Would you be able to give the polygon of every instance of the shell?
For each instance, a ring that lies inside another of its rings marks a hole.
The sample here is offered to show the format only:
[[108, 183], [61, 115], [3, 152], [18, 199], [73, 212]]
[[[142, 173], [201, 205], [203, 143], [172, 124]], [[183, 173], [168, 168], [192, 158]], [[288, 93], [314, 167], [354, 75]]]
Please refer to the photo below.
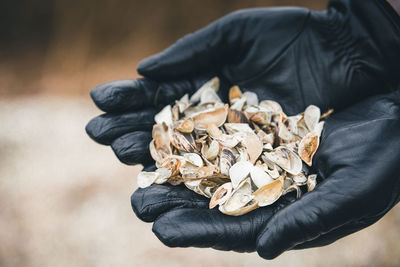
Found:
[[255, 166], [251, 169], [250, 174], [250, 176], [254, 184], [259, 188], [265, 185], [274, 181], [275, 180], [271, 178], [270, 175], [265, 172], [261, 167]]
[[194, 122], [192, 118], [187, 118], [189, 119], [186, 119], [179, 124], [176, 129], [181, 132], [186, 133], [191, 133], [193, 131], [194, 127]]
[[256, 123], [263, 125], [265, 125], [269, 123], [271, 118], [270, 114], [265, 112], [259, 111], [255, 113], [250, 117], [250, 120]]
[[149, 186], [155, 182], [159, 176], [159, 173], [155, 172], [140, 172], [137, 177], [137, 182], [139, 187], [141, 188], [145, 188]]
[[212, 140], [209, 147], [205, 146], [207, 145], [203, 146], [206, 147], [203, 152], [203, 156], [208, 160], [213, 160], [218, 156], [219, 152], [219, 144], [216, 140]]
[[[251, 201], [255, 197], [252, 194], [251, 183], [249, 178], [248, 178], [244, 180], [243, 180], [232, 193], [231, 197], [227, 200], [223, 206], [223, 210], [227, 212], [233, 212], [243, 207]], [[233, 188], [235, 188], [233, 185], [232, 183]]]
[[239, 216], [247, 213], [257, 208], [258, 208], [258, 204], [256, 201], [252, 200], [244, 206], [233, 211], [228, 211], [226, 210], [224, 205], [220, 205], [219, 207], [219, 211], [220, 211], [224, 214], [232, 216]]
[[317, 136], [321, 136], [321, 132], [322, 133], [325, 122], [323, 121], [322, 121], [318, 123], [314, 129], [314, 133], [315, 132], [319, 135]]
[[259, 103], [259, 105], [260, 107], [267, 112], [269, 112], [277, 114], [283, 111], [282, 108], [279, 103], [276, 102], [271, 100], [264, 100]]
[[232, 184], [229, 182], [220, 186], [214, 193], [209, 203], [209, 209], [213, 209], [214, 207], [218, 205], [222, 205], [228, 200], [231, 195], [232, 191]]
[[241, 111], [242, 110], [244, 105], [246, 101], [247, 100], [243, 97], [241, 98], [236, 101], [235, 102], [233, 105], [231, 105], [230, 109], [235, 110]]
[[316, 177], [317, 179], [317, 175], [315, 174], [311, 174], [313, 175], [309, 175], [307, 181], [307, 188], [308, 192], [313, 191], [316, 186], [317, 182]]
[[268, 159], [276, 164], [281, 167], [289, 173], [293, 175], [296, 175], [300, 173], [302, 169], [302, 162], [298, 155], [287, 148], [282, 146], [279, 147], [270, 152], [265, 152], [264, 154], [267, 158]]
[[217, 138], [221, 136], [222, 135], [222, 131], [214, 124], [210, 124], [210, 126], [209, 124], [206, 130], [209, 135], [214, 138]]
[[205, 178], [210, 177], [216, 175], [218, 175], [220, 170], [217, 166], [211, 165], [213, 166], [207, 166], [199, 167], [197, 170], [197, 177], [201, 178]]
[[187, 153], [183, 155], [184, 159], [195, 166], [200, 167], [204, 166], [203, 165], [203, 162], [202, 157], [195, 153]]
[[220, 161], [220, 170], [222, 174], [229, 175], [229, 171], [232, 166], [236, 163], [236, 158], [231, 149], [227, 148], [223, 148], [221, 152]]
[[166, 182], [167, 182], [168, 178], [170, 178], [172, 174], [172, 170], [167, 168], [158, 168], [155, 172], [159, 174], [158, 178], [153, 182], [157, 184], [162, 184]]
[[215, 77], [205, 83], [191, 96], [190, 101], [190, 102], [195, 103], [200, 101], [203, 91], [210, 89], [214, 90], [215, 92], [219, 90], [220, 81], [218, 77]]
[[243, 93], [243, 96], [246, 100], [247, 105], [252, 106], [257, 106], [259, 103], [258, 97], [256, 93], [248, 91], [247, 91]]
[[232, 166], [229, 171], [229, 176], [231, 179], [231, 183], [232, 181], [233, 188], [237, 188], [240, 183], [249, 176], [250, 172], [252, 169], [253, 168], [253, 164], [248, 161], [239, 161]]
[[172, 154], [171, 143], [168, 126], [165, 125], [167, 124], [154, 124], [152, 132], [153, 144], [150, 143], [150, 149], [152, 157], [156, 160], [156, 162], [160, 161], [167, 156]]
[[321, 114], [320, 110], [317, 106], [311, 105], [309, 106], [308, 106], [304, 112], [304, 120], [306, 125], [310, 131], [314, 131], [315, 128], [320, 119]]
[[172, 112], [171, 105], [167, 105], [157, 114], [155, 115], [154, 119], [157, 124], [161, 124], [164, 123], [167, 125], [172, 125], [173, 123], [173, 116]]
[[208, 126], [213, 124], [219, 127], [224, 123], [227, 117], [228, 109], [228, 105], [224, 105], [223, 107], [218, 108], [199, 113], [193, 116], [194, 124], [194, 128], [198, 130], [206, 130]]
[[295, 184], [299, 186], [304, 185], [306, 184], [307, 180], [307, 178], [304, 173], [303, 174], [302, 172], [297, 175], [292, 176], [292, 179]]
[[252, 129], [250, 128], [249, 124], [245, 123], [225, 123], [224, 126], [228, 134], [243, 133], [254, 133]]
[[237, 86], [232, 86], [229, 91], [229, 101], [231, 105], [234, 103], [234, 99], [238, 99], [242, 97], [242, 93], [239, 87]]
[[239, 143], [239, 139], [234, 136], [225, 134], [223, 134], [216, 139], [222, 146], [226, 147], [233, 148]]
[[253, 193], [254, 199], [258, 202], [258, 206], [263, 207], [263, 206], [267, 206], [272, 204], [282, 195], [283, 191], [283, 178], [280, 178], [270, 183], [265, 185], [257, 190]]
[[245, 141], [245, 144], [244, 144], [248, 153], [250, 160], [250, 162], [254, 164], [258, 158], [261, 154], [263, 149], [263, 145], [262, 143], [256, 134], [253, 133], [255, 132], [250, 132], [252, 133], [247, 133]]
[[301, 197], [302, 193], [302, 192], [299, 186], [295, 184], [290, 185], [286, 190], [285, 189], [283, 193], [284, 195], [286, 194], [293, 191], [296, 191], [296, 199], [299, 199]]
[[230, 109], [228, 111], [227, 121], [230, 123], [248, 123], [249, 121], [247, 117], [244, 112], [236, 110]]
[[178, 107], [179, 113], [183, 113], [189, 106], [190, 108], [191, 102], [190, 104], [188, 94], [186, 94], [179, 100], [175, 101], [176, 104], [174, 104]]
[[218, 95], [217, 95], [215, 90], [211, 88], [207, 88], [202, 92], [200, 101], [199, 105], [203, 105], [211, 103], [221, 102], [221, 100]]
[[311, 166], [313, 157], [318, 148], [319, 144], [319, 136], [318, 134], [314, 132], [310, 132], [302, 139], [299, 145], [298, 149], [298, 153], [301, 159], [309, 166]]
[[182, 133], [176, 130], [173, 130], [171, 134], [171, 142], [174, 147], [181, 151], [187, 152], [190, 153], [194, 153], [197, 149], [195, 141], [192, 134], [188, 134]]

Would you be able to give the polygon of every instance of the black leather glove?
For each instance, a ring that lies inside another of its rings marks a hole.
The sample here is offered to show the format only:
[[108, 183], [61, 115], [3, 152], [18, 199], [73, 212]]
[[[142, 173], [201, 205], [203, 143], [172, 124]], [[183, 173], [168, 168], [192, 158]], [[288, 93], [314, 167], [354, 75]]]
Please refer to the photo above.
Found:
[[400, 107], [400, 91], [389, 95], [373, 97], [327, 119], [321, 138], [321, 145], [314, 158], [314, 169], [310, 172], [318, 174], [319, 183], [315, 189], [294, 202], [294, 195], [286, 195], [271, 206], [260, 208], [242, 216], [234, 217], [221, 214], [218, 209], [208, 210], [208, 200], [182, 187], [174, 187], [166, 185], [156, 185], [143, 189], [138, 189], [131, 197], [133, 210], [140, 219], [149, 222], [154, 221], [153, 231], [164, 244], [173, 247], [211, 247], [224, 250], [247, 251], [257, 250], [260, 256], [269, 259], [274, 258], [286, 250], [326, 245], [342, 237], [369, 226], [378, 220], [399, 201], [400, 193]]
[[[318, 105], [323, 111], [332, 107], [338, 111], [372, 94], [396, 88], [400, 81], [397, 65], [400, 60], [400, 41], [399, 18], [385, 1], [362, 0], [332, 1], [327, 11], [317, 12], [299, 8], [252, 9], [236, 12], [224, 17], [195, 33], [186, 36], [165, 51], [144, 61], [139, 65], [138, 70], [147, 79], [117, 81], [99, 86], [90, 93], [98, 107], [107, 113], [92, 120], [86, 127], [88, 134], [99, 143], [111, 145], [118, 158], [123, 162], [129, 164], [141, 163], [150, 169], [153, 162], [148, 151], [154, 115], [159, 107], [171, 102], [186, 93], [190, 93], [211, 77], [218, 76], [222, 79], [221, 98], [226, 101], [227, 87], [237, 83], [244, 91], [249, 90], [256, 92], [260, 99], [270, 99], [278, 101], [289, 115], [300, 112], [309, 104]], [[168, 213], [159, 217], [154, 226], [155, 231], [164, 242], [172, 246], [211, 246], [221, 249], [231, 249], [239, 251], [252, 251], [256, 249], [256, 240], [261, 228], [256, 222], [266, 222], [271, 215], [292, 201], [290, 195], [272, 207], [257, 210], [249, 214], [236, 218], [224, 216], [213, 210], [197, 209], [205, 206], [205, 200], [189, 191], [162, 185], [150, 188], [155, 191], [144, 192], [140, 200], [133, 196], [134, 208], [139, 216], [147, 221], [152, 221], [161, 213], [180, 206], [187, 208], [173, 210], [177, 218], [186, 218], [187, 223], [177, 232], [182, 233], [189, 223], [196, 227], [196, 222], [202, 218], [208, 218], [211, 223], [204, 230], [213, 231], [214, 235], [200, 236], [198, 231], [172, 236], [176, 228], [165, 227]], [[231, 225], [222, 235], [217, 226]], [[263, 254], [264, 257], [272, 257], [276, 254]], [[191, 197], [196, 201], [186, 201], [187, 197]], [[249, 226], [246, 231], [243, 226]]]
[[219, 94], [224, 101], [227, 97], [226, 90], [231, 84], [238, 84], [244, 91], [251, 90], [257, 93], [260, 99], [270, 99], [278, 101], [289, 115], [303, 111], [310, 103], [319, 106], [323, 111], [333, 107], [337, 111], [385, 88], [385, 91], [395, 88], [399, 84], [398, 65], [400, 61], [400, 42], [399, 17], [384, 0], [342, 0], [331, 2], [327, 10], [320, 12], [313, 11], [303, 8], [263, 8], [238, 11], [224, 17], [197, 32], [185, 36], [163, 52], [141, 62], [138, 68], [139, 73], [151, 79], [124, 80], [103, 84], [92, 91], [91, 96], [98, 107], [107, 113], [94, 119], [88, 124], [86, 129], [89, 135], [99, 143], [111, 145], [116, 154], [122, 162], [129, 164], [141, 163], [147, 166], [152, 163], [147, 148], [154, 115], [159, 107], [169, 103], [187, 93], [191, 92], [213, 76], [219, 76], [222, 81], [222, 89]]

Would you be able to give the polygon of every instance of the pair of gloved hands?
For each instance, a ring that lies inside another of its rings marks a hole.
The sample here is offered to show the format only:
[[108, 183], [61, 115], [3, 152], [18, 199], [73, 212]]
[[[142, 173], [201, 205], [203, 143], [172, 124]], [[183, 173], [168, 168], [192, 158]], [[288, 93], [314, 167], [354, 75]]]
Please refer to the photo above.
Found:
[[400, 81], [400, 19], [385, 1], [363, 0], [339, 0], [331, 2], [327, 10], [320, 12], [299, 8], [262, 8], [245, 10], [233, 13], [192, 34], [185, 36], [163, 52], [140, 62], [138, 71], [145, 79], [118, 81], [104, 84], [92, 90], [91, 95], [96, 105], [106, 113], [90, 121], [85, 130], [97, 142], [111, 146], [118, 158], [126, 164], [143, 164], [146, 170], [153, 169], [154, 163], [150, 156], [148, 146], [155, 113], [163, 106], [194, 90], [211, 77], [218, 76], [222, 81], [221, 98], [226, 101], [228, 87], [236, 83], [243, 90], [255, 91], [261, 99], [277, 100], [289, 115], [301, 112], [309, 104], [318, 105], [323, 111], [333, 107], [336, 113], [327, 119], [318, 151], [313, 160], [313, 172], [317, 173], [320, 181], [316, 188], [296, 201], [293, 195], [287, 194], [274, 204], [238, 217], [225, 216], [216, 209], [208, 210], [208, 199], [179, 186], [157, 185], [137, 190], [131, 197], [132, 207], [138, 217], [147, 222], [154, 222], [153, 231], [164, 244], [173, 247], [195, 246], [238, 251], [256, 251], [264, 258], [272, 259], [286, 250], [322, 246], [370, 225], [379, 219], [400, 200], [400, 93], [396, 90]]

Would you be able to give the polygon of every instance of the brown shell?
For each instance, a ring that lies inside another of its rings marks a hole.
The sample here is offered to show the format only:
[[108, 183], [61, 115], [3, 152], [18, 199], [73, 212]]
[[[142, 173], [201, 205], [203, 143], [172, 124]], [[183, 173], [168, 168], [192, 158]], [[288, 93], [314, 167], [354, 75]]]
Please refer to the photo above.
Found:
[[194, 122], [192, 118], [187, 118], [189, 119], [186, 119], [179, 124], [176, 129], [181, 132], [186, 133], [191, 133], [193, 131], [194, 127]]
[[207, 129], [209, 125], [213, 124], [219, 127], [225, 122], [227, 117], [228, 111], [228, 106], [227, 104], [222, 107], [218, 108], [217, 108], [211, 111], [200, 113], [196, 115], [193, 117], [194, 123], [194, 128], [198, 130], [205, 130]]
[[232, 86], [229, 91], [229, 100], [230, 104], [233, 104], [233, 100], [236, 99], [240, 98], [242, 97], [242, 93], [239, 87], [235, 85], [236, 86]]
[[312, 160], [315, 153], [318, 148], [319, 144], [319, 138], [318, 134], [314, 132], [310, 132], [302, 139], [299, 145], [298, 149], [298, 153], [300, 157], [307, 165], [311, 166], [312, 164]]
[[249, 121], [247, 117], [244, 112], [243, 112], [236, 110], [229, 109], [228, 112], [227, 121], [230, 123], [249, 123]]

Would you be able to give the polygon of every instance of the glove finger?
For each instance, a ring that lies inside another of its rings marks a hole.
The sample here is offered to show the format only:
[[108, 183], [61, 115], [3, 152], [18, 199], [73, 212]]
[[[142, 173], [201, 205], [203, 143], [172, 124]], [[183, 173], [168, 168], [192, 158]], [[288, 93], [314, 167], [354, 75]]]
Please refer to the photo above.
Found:
[[[352, 216], [359, 216], [350, 212], [344, 208], [338, 209], [338, 207], [352, 207], [353, 196], [350, 188], [343, 188], [343, 180], [336, 177], [347, 177], [343, 171], [339, 170], [335, 174], [324, 181], [311, 192], [307, 193], [301, 198], [279, 211], [266, 225], [264, 229], [257, 238], [257, 251], [260, 256], [267, 259], [273, 259], [285, 251], [291, 249], [297, 245], [314, 239], [320, 236], [321, 234], [326, 233], [342, 225], [351, 220]], [[334, 211], [335, 216], [332, 216], [332, 211]]]
[[180, 77], [184, 77], [203, 72], [214, 72], [221, 68], [221, 62], [226, 63], [231, 62], [233, 57], [229, 56], [233, 54], [234, 45], [240, 37], [239, 31], [235, 34], [230, 32], [233, 27], [232, 22], [232, 15], [228, 15], [193, 33], [187, 35], [180, 39], [174, 44], [163, 51], [140, 62], [138, 66], [138, 72], [142, 75], [149, 78], [157, 80], [166, 80]]
[[232, 250], [240, 252], [247, 252], [254, 251], [258, 232], [261, 228], [264, 222], [268, 220], [273, 214], [272, 208], [264, 207], [253, 211], [244, 215], [235, 217], [222, 214], [218, 209], [196, 209], [186, 208], [175, 209], [163, 214], [156, 219], [153, 225], [153, 231], [158, 238], [166, 245], [170, 247], [211, 247], [220, 250]]
[[368, 221], [358, 221], [349, 223], [344, 225], [325, 234], [324, 234], [317, 238], [303, 243], [298, 245], [292, 249], [303, 249], [323, 246], [328, 245], [344, 237], [356, 232], [369, 226], [376, 222], [379, 218], [375, 218], [375, 219]]
[[114, 140], [119, 137], [127, 133], [135, 131], [151, 131], [152, 127], [154, 123], [154, 115], [156, 114], [156, 110], [152, 109], [153, 108], [135, 112], [123, 113], [109, 113], [98, 116], [92, 119], [86, 126], [86, 132], [92, 139], [101, 144], [108, 145]]
[[195, 193], [184, 186], [174, 186], [167, 184], [155, 185], [145, 188], [140, 188], [135, 191], [131, 197], [131, 203], [133, 210], [137, 216], [137, 217], [146, 222], [152, 222], [163, 213], [175, 208], [182, 208], [182, 207], [207, 209], [209, 201], [208, 199]]
[[132, 80], [123, 80], [115, 81], [103, 84], [93, 89], [90, 94], [94, 102], [98, 108], [106, 112], [117, 112], [131, 110], [138, 110], [157, 105], [163, 105], [168, 104], [181, 97], [186, 93], [190, 93], [194, 91], [194, 89], [192, 82], [188, 80], [182, 80], [164, 83], [159, 83], [146, 79], [136, 79]]
[[145, 166], [147, 166], [154, 163], [149, 151], [149, 144], [152, 139], [151, 132], [145, 131], [136, 131], [131, 133], [128, 133], [114, 140], [111, 144], [112, 149], [119, 160], [124, 163], [129, 165], [142, 164]]

